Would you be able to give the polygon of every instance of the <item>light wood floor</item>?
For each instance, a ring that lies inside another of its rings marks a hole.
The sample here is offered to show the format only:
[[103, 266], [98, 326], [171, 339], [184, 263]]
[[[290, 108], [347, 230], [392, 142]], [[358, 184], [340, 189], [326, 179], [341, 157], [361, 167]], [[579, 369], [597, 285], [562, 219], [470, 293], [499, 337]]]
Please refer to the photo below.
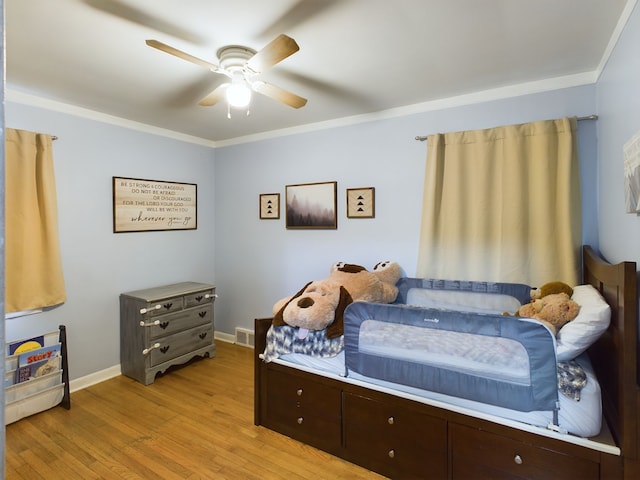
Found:
[[212, 359], [201, 359], [157, 377], [154, 384], [145, 386], [123, 375], [71, 394], [71, 410], [58, 407], [11, 424], [6, 429], [6, 480], [45, 478], [49, 480], [98, 479], [240, 479], [244, 480], [257, 479], [383, 479], [380, 476], [325, 453], [253, 424], [253, 350], [217, 341], [217, 356]]

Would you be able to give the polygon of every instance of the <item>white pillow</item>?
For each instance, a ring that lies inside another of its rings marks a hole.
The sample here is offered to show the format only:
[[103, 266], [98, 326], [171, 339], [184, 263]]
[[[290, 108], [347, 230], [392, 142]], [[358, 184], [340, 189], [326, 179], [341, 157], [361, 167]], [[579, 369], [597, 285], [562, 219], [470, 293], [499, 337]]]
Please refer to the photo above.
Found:
[[597, 289], [590, 285], [580, 285], [573, 288], [572, 299], [581, 306], [579, 315], [572, 321], [563, 326], [557, 334], [556, 343], [556, 351], [557, 361], [567, 361], [573, 359], [582, 353], [600, 337], [609, 326], [611, 313], [610, 308]]

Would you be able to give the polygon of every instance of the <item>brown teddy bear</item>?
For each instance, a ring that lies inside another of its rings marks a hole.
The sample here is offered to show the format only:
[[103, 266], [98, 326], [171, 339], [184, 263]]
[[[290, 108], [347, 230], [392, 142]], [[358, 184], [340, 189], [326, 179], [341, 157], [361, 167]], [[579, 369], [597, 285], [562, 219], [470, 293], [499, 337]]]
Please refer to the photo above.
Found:
[[573, 289], [567, 284], [563, 282], [557, 281], [551, 281], [553, 282], [548, 282], [535, 289], [531, 290], [531, 300], [539, 299], [551, 294], [566, 293], [570, 298], [573, 294]]
[[571, 300], [567, 293], [559, 293], [549, 294], [540, 299], [536, 299], [529, 303], [524, 305], [516, 312], [516, 316], [531, 318], [538, 320], [547, 325], [554, 335], [567, 323], [576, 318], [579, 312], [580, 307], [575, 301]]
[[273, 310], [274, 315], [273, 323], [275, 327], [286, 325], [299, 328], [298, 336], [303, 339], [310, 330], [326, 330], [326, 338], [334, 338], [343, 334], [343, 316], [345, 308], [354, 301], [363, 301], [381, 303], [392, 303], [397, 295], [397, 289], [395, 285], [401, 276], [401, 267], [395, 262], [386, 261], [378, 263], [371, 272], [362, 266], [340, 262], [331, 266], [329, 278], [310, 282], [293, 296], [284, 298], [275, 303]]

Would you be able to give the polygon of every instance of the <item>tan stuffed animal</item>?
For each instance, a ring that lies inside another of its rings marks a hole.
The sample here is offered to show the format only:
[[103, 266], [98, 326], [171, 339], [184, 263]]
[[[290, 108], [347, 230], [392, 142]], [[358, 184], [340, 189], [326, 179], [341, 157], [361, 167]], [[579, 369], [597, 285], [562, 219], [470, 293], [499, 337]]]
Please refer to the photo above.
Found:
[[576, 318], [579, 313], [580, 307], [575, 301], [571, 300], [567, 294], [563, 293], [550, 294], [540, 299], [536, 299], [529, 303], [522, 306], [516, 313], [517, 316], [531, 318], [538, 320], [547, 325], [554, 335], [567, 323]]
[[401, 275], [401, 268], [396, 262], [386, 261], [375, 265], [372, 272], [368, 271], [362, 266], [338, 262], [332, 265], [329, 280], [337, 282], [346, 288], [354, 301], [360, 301], [382, 303], [388, 303], [392, 302], [396, 299], [398, 291], [396, 284]]
[[570, 298], [573, 294], [573, 289], [567, 284], [563, 282], [557, 281], [551, 281], [553, 282], [548, 282], [535, 289], [531, 290], [531, 299], [533, 300], [542, 298], [548, 295], [560, 293], [566, 293]]
[[395, 262], [382, 262], [376, 265], [371, 273], [362, 266], [340, 262], [333, 264], [327, 279], [310, 282], [293, 296], [284, 298], [275, 303], [273, 309], [274, 316], [273, 326], [287, 325], [299, 328], [298, 337], [305, 338], [309, 330], [326, 330], [326, 338], [335, 338], [343, 334], [343, 316], [345, 308], [354, 301], [362, 301], [382, 303], [392, 303], [397, 295], [397, 289], [395, 285], [401, 276], [401, 267]]

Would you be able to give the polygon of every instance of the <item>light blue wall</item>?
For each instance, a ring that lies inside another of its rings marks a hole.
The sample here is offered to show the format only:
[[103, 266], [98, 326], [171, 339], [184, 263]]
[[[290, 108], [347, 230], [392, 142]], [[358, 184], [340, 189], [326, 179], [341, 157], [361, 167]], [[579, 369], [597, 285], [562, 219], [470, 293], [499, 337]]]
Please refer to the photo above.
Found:
[[[63, 265], [68, 298], [63, 305], [49, 312], [6, 321], [6, 340], [13, 340], [56, 330], [59, 324], [67, 324], [71, 378], [78, 378], [119, 364], [119, 294], [124, 291], [189, 280], [214, 283], [214, 151], [210, 148], [182, 142], [70, 115], [8, 102], [5, 109], [7, 127], [53, 134], [60, 138], [53, 143], [59, 214], [59, 226]], [[114, 234], [112, 228], [112, 176], [119, 176], [191, 183], [198, 183], [198, 229], [194, 231], [151, 232]]]
[[611, 261], [619, 261], [628, 260], [640, 262], [640, 215], [625, 213], [623, 159], [623, 145], [636, 133], [640, 130], [640, 57], [637, 52], [640, 41], [640, 8], [637, 4], [597, 84], [597, 101], [600, 118], [598, 122], [599, 209], [600, 213], [599, 232], [602, 253]]
[[[215, 308], [217, 332], [233, 334], [236, 326], [252, 328], [253, 318], [270, 315], [273, 302], [298, 290], [306, 281], [326, 277], [330, 265], [338, 259], [371, 267], [379, 260], [396, 259], [410, 276], [415, 274], [426, 146], [413, 137], [434, 132], [480, 128], [571, 115], [587, 115], [595, 112], [595, 86], [585, 86], [330, 129], [216, 149], [200, 146], [46, 109], [9, 102], [6, 107], [7, 126], [54, 134], [60, 138], [54, 143], [61, 245], [69, 301], [50, 312], [5, 322], [8, 341], [56, 329], [60, 323], [68, 325], [72, 380], [119, 364], [119, 292], [186, 280], [216, 283], [220, 295]], [[112, 176], [121, 176], [198, 183], [198, 230], [185, 231], [112, 234]], [[283, 205], [280, 220], [258, 220], [259, 193], [281, 193], [283, 204], [285, 184], [338, 181], [338, 230], [285, 230]], [[372, 219], [346, 219], [345, 188], [371, 186], [376, 188], [376, 217]], [[579, 131], [581, 154], [585, 173], [596, 163], [594, 125], [581, 121]], [[586, 197], [585, 210], [595, 210], [595, 197]], [[585, 236], [596, 242], [595, 226]]]
[[[339, 260], [361, 264], [371, 269], [377, 261], [388, 259], [398, 261], [408, 275], [414, 275], [417, 259], [426, 144], [413, 139], [416, 135], [481, 128], [575, 115], [583, 116], [595, 113], [595, 86], [591, 85], [424, 113], [216, 149], [216, 268], [220, 297], [216, 307], [216, 322], [218, 330], [232, 334], [235, 326], [252, 328], [254, 318], [270, 315], [275, 300], [294, 293], [310, 280], [325, 278], [332, 263]], [[284, 216], [285, 184], [338, 181], [338, 230], [286, 230]], [[346, 188], [375, 186], [376, 214], [374, 219], [347, 219], [345, 208]], [[585, 181], [593, 183], [586, 190], [594, 190], [596, 155], [595, 125], [588, 121], [579, 123], [579, 145]], [[258, 199], [260, 193], [281, 193], [281, 220], [258, 220]], [[585, 197], [585, 241], [596, 243], [596, 198], [589, 193]]]
[[[58, 134], [55, 151], [63, 264], [69, 297], [67, 303], [51, 312], [6, 322], [7, 339], [15, 339], [53, 329], [64, 322], [69, 328], [72, 379], [119, 364], [118, 294], [123, 291], [185, 280], [195, 280], [216, 283], [220, 297], [215, 305], [217, 332], [233, 334], [235, 326], [252, 328], [253, 318], [270, 315], [274, 301], [293, 293], [307, 281], [325, 277], [332, 262], [343, 260], [371, 267], [381, 259], [397, 260], [409, 275], [414, 275], [417, 256], [426, 143], [414, 141], [415, 136], [438, 132], [473, 129], [573, 115], [600, 114], [600, 120], [579, 122], [579, 143], [583, 180], [585, 242], [601, 245], [605, 254], [620, 259], [638, 258], [638, 217], [623, 213], [621, 144], [640, 128], [637, 88], [639, 76], [635, 51], [640, 30], [635, 12], [598, 85], [590, 85], [380, 120], [214, 149], [51, 110], [7, 102], [5, 114], [8, 127]], [[198, 183], [198, 227], [197, 231], [112, 234], [112, 175]], [[338, 181], [338, 230], [286, 230], [284, 222], [284, 186], [289, 184]], [[346, 219], [345, 188], [371, 186], [376, 188], [376, 217], [372, 219]], [[258, 220], [258, 196], [262, 193], [281, 193], [282, 203], [281, 220]]]

